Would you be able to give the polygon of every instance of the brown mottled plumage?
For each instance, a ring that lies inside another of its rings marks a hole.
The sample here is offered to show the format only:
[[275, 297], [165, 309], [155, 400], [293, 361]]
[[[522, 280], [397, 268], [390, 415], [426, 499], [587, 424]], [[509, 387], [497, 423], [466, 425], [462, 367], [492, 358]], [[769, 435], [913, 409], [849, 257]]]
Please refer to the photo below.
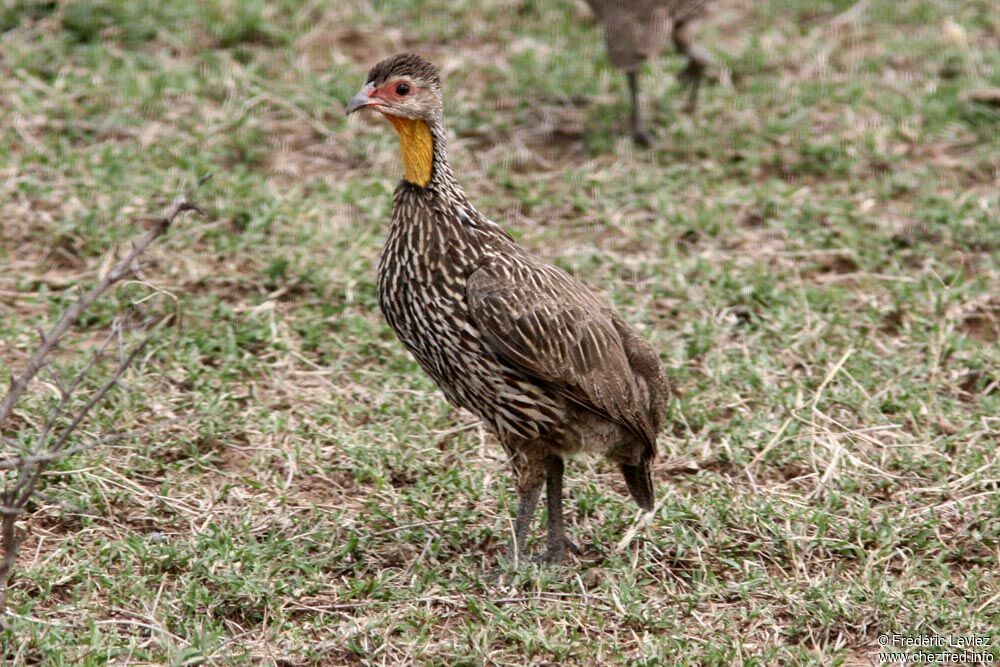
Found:
[[671, 38], [678, 51], [687, 57], [688, 64], [680, 74], [681, 80], [690, 86], [691, 91], [687, 107], [687, 111], [693, 111], [697, 102], [697, 92], [705, 70], [711, 62], [709, 54], [692, 42], [689, 29], [690, 22], [702, 14], [709, 0], [585, 0], [603, 26], [609, 58], [613, 65], [626, 73], [630, 91], [632, 135], [634, 140], [641, 145], [648, 145], [649, 140], [643, 128], [639, 109], [638, 74], [640, 66], [648, 59], [657, 56]]
[[[564, 535], [562, 505], [563, 457], [580, 452], [602, 453], [618, 463], [631, 494], [641, 507], [651, 510], [655, 497], [650, 471], [666, 397], [666, 384], [656, 352], [608, 305], [575, 278], [518, 246], [504, 229], [482, 216], [467, 200], [447, 161], [439, 78], [434, 67], [416, 55], [400, 54], [379, 63], [370, 71], [367, 83], [348, 105], [347, 113], [370, 106], [384, 114], [400, 133], [406, 177], [395, 190], [391, 225], [378, 268], [378, 296], [381, 309], [400, 339], [452, 403], [474, 412], [494, 432], [510, 457], [520, 498], [511, 555], [514, 559], [522, 550], [544, 481], [549, 512], [547, 559], [560, 560], [566, 549], [577, 550]], [[422, 165], [424, 135], [433, 141], [432, 159]]]

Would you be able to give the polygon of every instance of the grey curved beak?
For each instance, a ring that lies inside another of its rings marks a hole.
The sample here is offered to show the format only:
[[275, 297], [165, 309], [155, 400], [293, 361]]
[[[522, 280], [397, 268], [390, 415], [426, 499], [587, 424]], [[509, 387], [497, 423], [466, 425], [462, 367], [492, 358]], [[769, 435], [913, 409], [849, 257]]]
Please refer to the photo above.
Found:
[[348, 103], [345, 110], [345, 115], [349, 115], [354, 112], [362, 108], [381, 105], [382, 101], [376, 98], [370, 97], [374, 90], [374, 84], [368, 82]]

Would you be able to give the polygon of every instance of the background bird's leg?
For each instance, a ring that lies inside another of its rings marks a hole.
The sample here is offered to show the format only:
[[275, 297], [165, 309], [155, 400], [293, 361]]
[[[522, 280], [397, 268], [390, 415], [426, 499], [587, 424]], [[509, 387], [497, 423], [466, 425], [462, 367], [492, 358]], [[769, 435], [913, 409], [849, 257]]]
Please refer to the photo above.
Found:
[[638, 144], [644, 146], [648, 146], [650, 142], [648, 135], [643, 130], [639, 104], [638, 79], [638, 72], [633, 70], [626, 73], [630, 93], [631, 105], [631, 114], [632, 136], [633, 140]]
[[689, 24], [686, 20], [673, 23], [672, 38], [676, 49], [688, 58], [688, 64], [679, 74], [679, 78], [683, 84], [690, 87], [689, 99], [685, 108], [686, 112], [692, 112], [696, 109], [699, 87], [704, 75], [705, 71], [712, 61], [710, 55], [700, 47], [694, 44], [688, 30]]
[[539, 480], [519, 494], [519, 502], [515, 521], [514, 540], [510, 547], [507, 558], [511, 562], [516, 564], [523, 554], [526, 540], [541, 493], [542, 482]]
[[567, 548], [575, 554], [580, 554], [581, 550], [565, 536], [564, 520], [562, 502], [562, 483], [564, 468], [564, 463], [561, 457], [554, 455], [549, 455], [546, 459], [547, 476], [546, 489], [546, 496], [548, 516], [547, 528], [548, 540], [548, 548], [543, 560], [550, 562], [560, 562], [564, 556]]

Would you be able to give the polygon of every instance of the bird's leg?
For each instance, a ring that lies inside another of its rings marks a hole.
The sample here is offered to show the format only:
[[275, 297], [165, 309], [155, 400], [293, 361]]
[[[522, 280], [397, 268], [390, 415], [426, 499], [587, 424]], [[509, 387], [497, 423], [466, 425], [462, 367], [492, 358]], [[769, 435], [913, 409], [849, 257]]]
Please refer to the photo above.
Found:
[[515, 521], [514, 538], [507, 555], [507, 561], [516, 564], [523, 554], [526, 540], [537, 506], [541, 492], [542, 483], [540, 479], [525, 490], [519, 493], [519, 502]]
[[700, 47], [694, 44], [688, 30], [689, 23], [685, 21], [674, 22], [672, 33], [672, 38], [675, 46], [679, 52], [686, 56], [688, 64], [679, 74], [679, 78], [682, 83], [690, 88], [689, 98], [684, 110], [691, 113], [696, 109], [699, 87], [704, 77], [705, 71], [712, 61], [711, 56]]
[[648, 136], [643, 129], [639, 104], [638, 77], [638, 72], [633, 70], [626, 72], [629, 89], [631, 102], [631, 114], [632, 136], [634, 142], [639, 145], [644, 146], [648, 146], [650, 141]]
[[562, 483], [564, 468], [564, 463], [562, 458], [556, 455], [548, 455], [546, 459], [547, 478], [546, 483], [546, 496], [548, 516], [547, 530], [548, 544], [547, 552], [542, 559], [548, 562], [559, 562], [564, 558], [566, 548], [578, 556], [582, 551], [566, 537], [565, 533], [562, 500]]

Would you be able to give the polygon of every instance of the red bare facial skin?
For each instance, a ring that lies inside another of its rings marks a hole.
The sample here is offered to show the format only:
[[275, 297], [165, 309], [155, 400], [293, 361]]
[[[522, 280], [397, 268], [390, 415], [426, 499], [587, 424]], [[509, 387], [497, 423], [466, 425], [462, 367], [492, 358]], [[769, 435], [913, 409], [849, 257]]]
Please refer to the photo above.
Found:
[[396, 92], [396, 87], [402, 82], [398, 81], [391, 81], [376, 89], [371, 83], [367, 84], [351, 99], [346, 108], [345, 112], [347, 116], [356, 111], [365, 108], [370, 108], [384, 113], [380, 107], [392, 104], [401, 100], [404, 97]]
[[400, 81], [392, 81], [373, 91], [373, 96], [378, 98], [388, 103], [396, 102], [404, 98], [396, 92], [396, 88]]

